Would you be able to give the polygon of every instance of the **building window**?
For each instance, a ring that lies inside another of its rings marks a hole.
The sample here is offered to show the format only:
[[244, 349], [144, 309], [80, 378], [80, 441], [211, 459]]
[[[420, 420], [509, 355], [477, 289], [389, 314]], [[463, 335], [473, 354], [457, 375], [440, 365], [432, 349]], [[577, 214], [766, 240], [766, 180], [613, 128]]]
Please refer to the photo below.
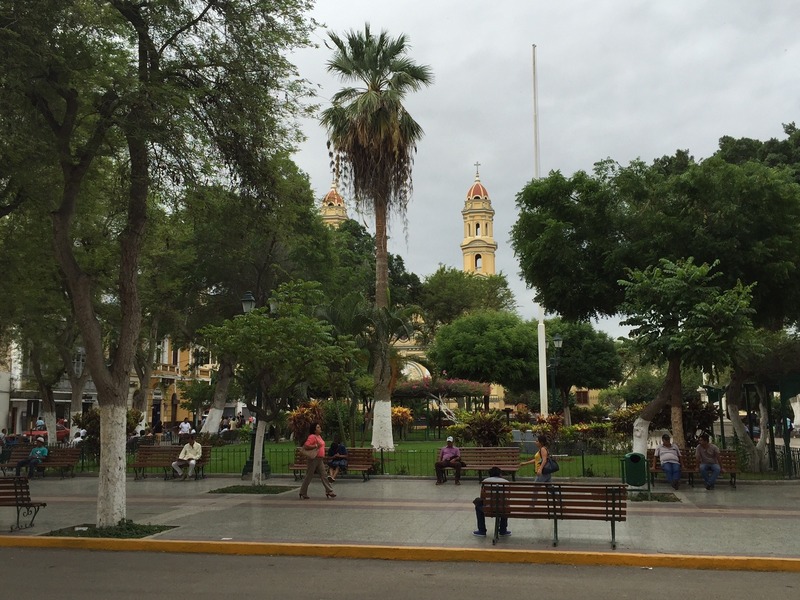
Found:
[[577, 390], [576, 393], [576, 404], [585, 406], [589, 404], [589, 394], [588, 390]]
[[476, 232], [475, 236], [478, 237], [480, 237], [481, 233], [480, 234], [481, 228], [481, 227], [480, 223], [476, 223]]
[[480, 254], [476, 254], [475, 257], [475, 271], [479, 273], [482, 269], [482, 257]]

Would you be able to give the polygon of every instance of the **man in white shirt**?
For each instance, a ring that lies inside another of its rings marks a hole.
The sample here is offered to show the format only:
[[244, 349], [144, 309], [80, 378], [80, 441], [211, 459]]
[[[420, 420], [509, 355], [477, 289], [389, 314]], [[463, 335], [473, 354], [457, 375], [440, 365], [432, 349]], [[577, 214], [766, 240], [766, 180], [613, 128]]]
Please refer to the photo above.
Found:
[[[193, 476], [197, 461], [202, 457], [202, 446], [195, 441], [195, 434], [193, 430], [189, 437], [189, 442], [185, 444], [177, 460], [171, 463], [177, 477], [181, 477], [183, 481]], [[188, 466], [188, 473], [183, 473], [183, 467]]]
[[190, 422], [189, 421], [188, 417], [186, 417], [182, 423], [180, 423], [179, 427], [179, 431], [178, 433], [182, 435], [185, 434], [189, 434], [191, 431], [192, 427]]

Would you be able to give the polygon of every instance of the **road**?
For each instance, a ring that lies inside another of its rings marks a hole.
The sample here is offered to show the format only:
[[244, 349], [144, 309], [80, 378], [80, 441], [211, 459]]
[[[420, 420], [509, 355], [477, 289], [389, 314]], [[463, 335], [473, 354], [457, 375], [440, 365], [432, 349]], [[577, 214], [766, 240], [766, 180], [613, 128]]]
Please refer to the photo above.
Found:
[[475, 598], [540, 598], [548, 600], [615, 600], [687, 596], [705, 600], [734, 600], [760, 597], [797, 598], [800, 580], [796, 574], [605, 567], [587, 567], [469, 563], [380, 561], [291, 557], [250, 557], [67, 550], [1, 548], [0, 562], [3, 566], [2, 597], [7, 598], [35, 598], [137, 600], [167, 598], [174, 600], [217, 600], [249, 594], [270, 599], [337, 600], [402, 600], [413, 599], [464, 600]]

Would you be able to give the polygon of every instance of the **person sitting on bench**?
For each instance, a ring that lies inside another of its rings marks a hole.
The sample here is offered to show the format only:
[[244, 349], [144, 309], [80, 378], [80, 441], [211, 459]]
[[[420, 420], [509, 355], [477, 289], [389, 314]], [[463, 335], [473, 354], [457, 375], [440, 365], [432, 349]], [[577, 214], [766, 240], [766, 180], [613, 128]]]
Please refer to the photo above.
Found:
[[48, 455], [48, 450], [44, 443], [45, 441], [43, 437], [37, 437], [36, 440], [35, 445], [31, 450], [28, 457], [18, 462], [16, 466], [16, 476], [19, 477], [21, 472], [21, 468], [27, 465], [28, 469], [28, 477], [29, 479], [34, 477], [35, 469]]
[[[180, 477], [184, 480], [193, 476], [196, 464], [202, 455], [202, 446], [195, 441], [195, 430], [192, 430], [189, 436], [189, 441], [184, 446], [177, 460], [171, 464], [176, 473], [176, 477]], [[183, 467], [188, 466], [188, 473], [183, 473]]]
[[[485, 516], [483, 508], [484, 503], [482, 497], [476, 497], [473, 502], [475, 509], [478, 530], [473, 531], [473, 535], [478, 536], [486, 536], [487, 530]], [[490, 468], [488, 472], [489, 476], [482, 481], [482, 483], [508, 483], [508, 480], [502, 477], [502, 470], [495, 466]], [[500, 517], [500, 527], [499, 536], [510, 536], [511, 532], [508, 528], [508, 521], [507, 517]]]

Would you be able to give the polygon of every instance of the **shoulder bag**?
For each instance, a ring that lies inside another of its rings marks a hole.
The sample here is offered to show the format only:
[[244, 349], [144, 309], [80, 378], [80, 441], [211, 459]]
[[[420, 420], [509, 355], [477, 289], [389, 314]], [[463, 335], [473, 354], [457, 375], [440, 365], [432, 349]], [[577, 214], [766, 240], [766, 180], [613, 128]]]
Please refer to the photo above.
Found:
[[558, 471], [560, 468], [556, 460], [552, 457], [549, 453], [546, 461], [542, 468], [542, 474], [547, 475]]

